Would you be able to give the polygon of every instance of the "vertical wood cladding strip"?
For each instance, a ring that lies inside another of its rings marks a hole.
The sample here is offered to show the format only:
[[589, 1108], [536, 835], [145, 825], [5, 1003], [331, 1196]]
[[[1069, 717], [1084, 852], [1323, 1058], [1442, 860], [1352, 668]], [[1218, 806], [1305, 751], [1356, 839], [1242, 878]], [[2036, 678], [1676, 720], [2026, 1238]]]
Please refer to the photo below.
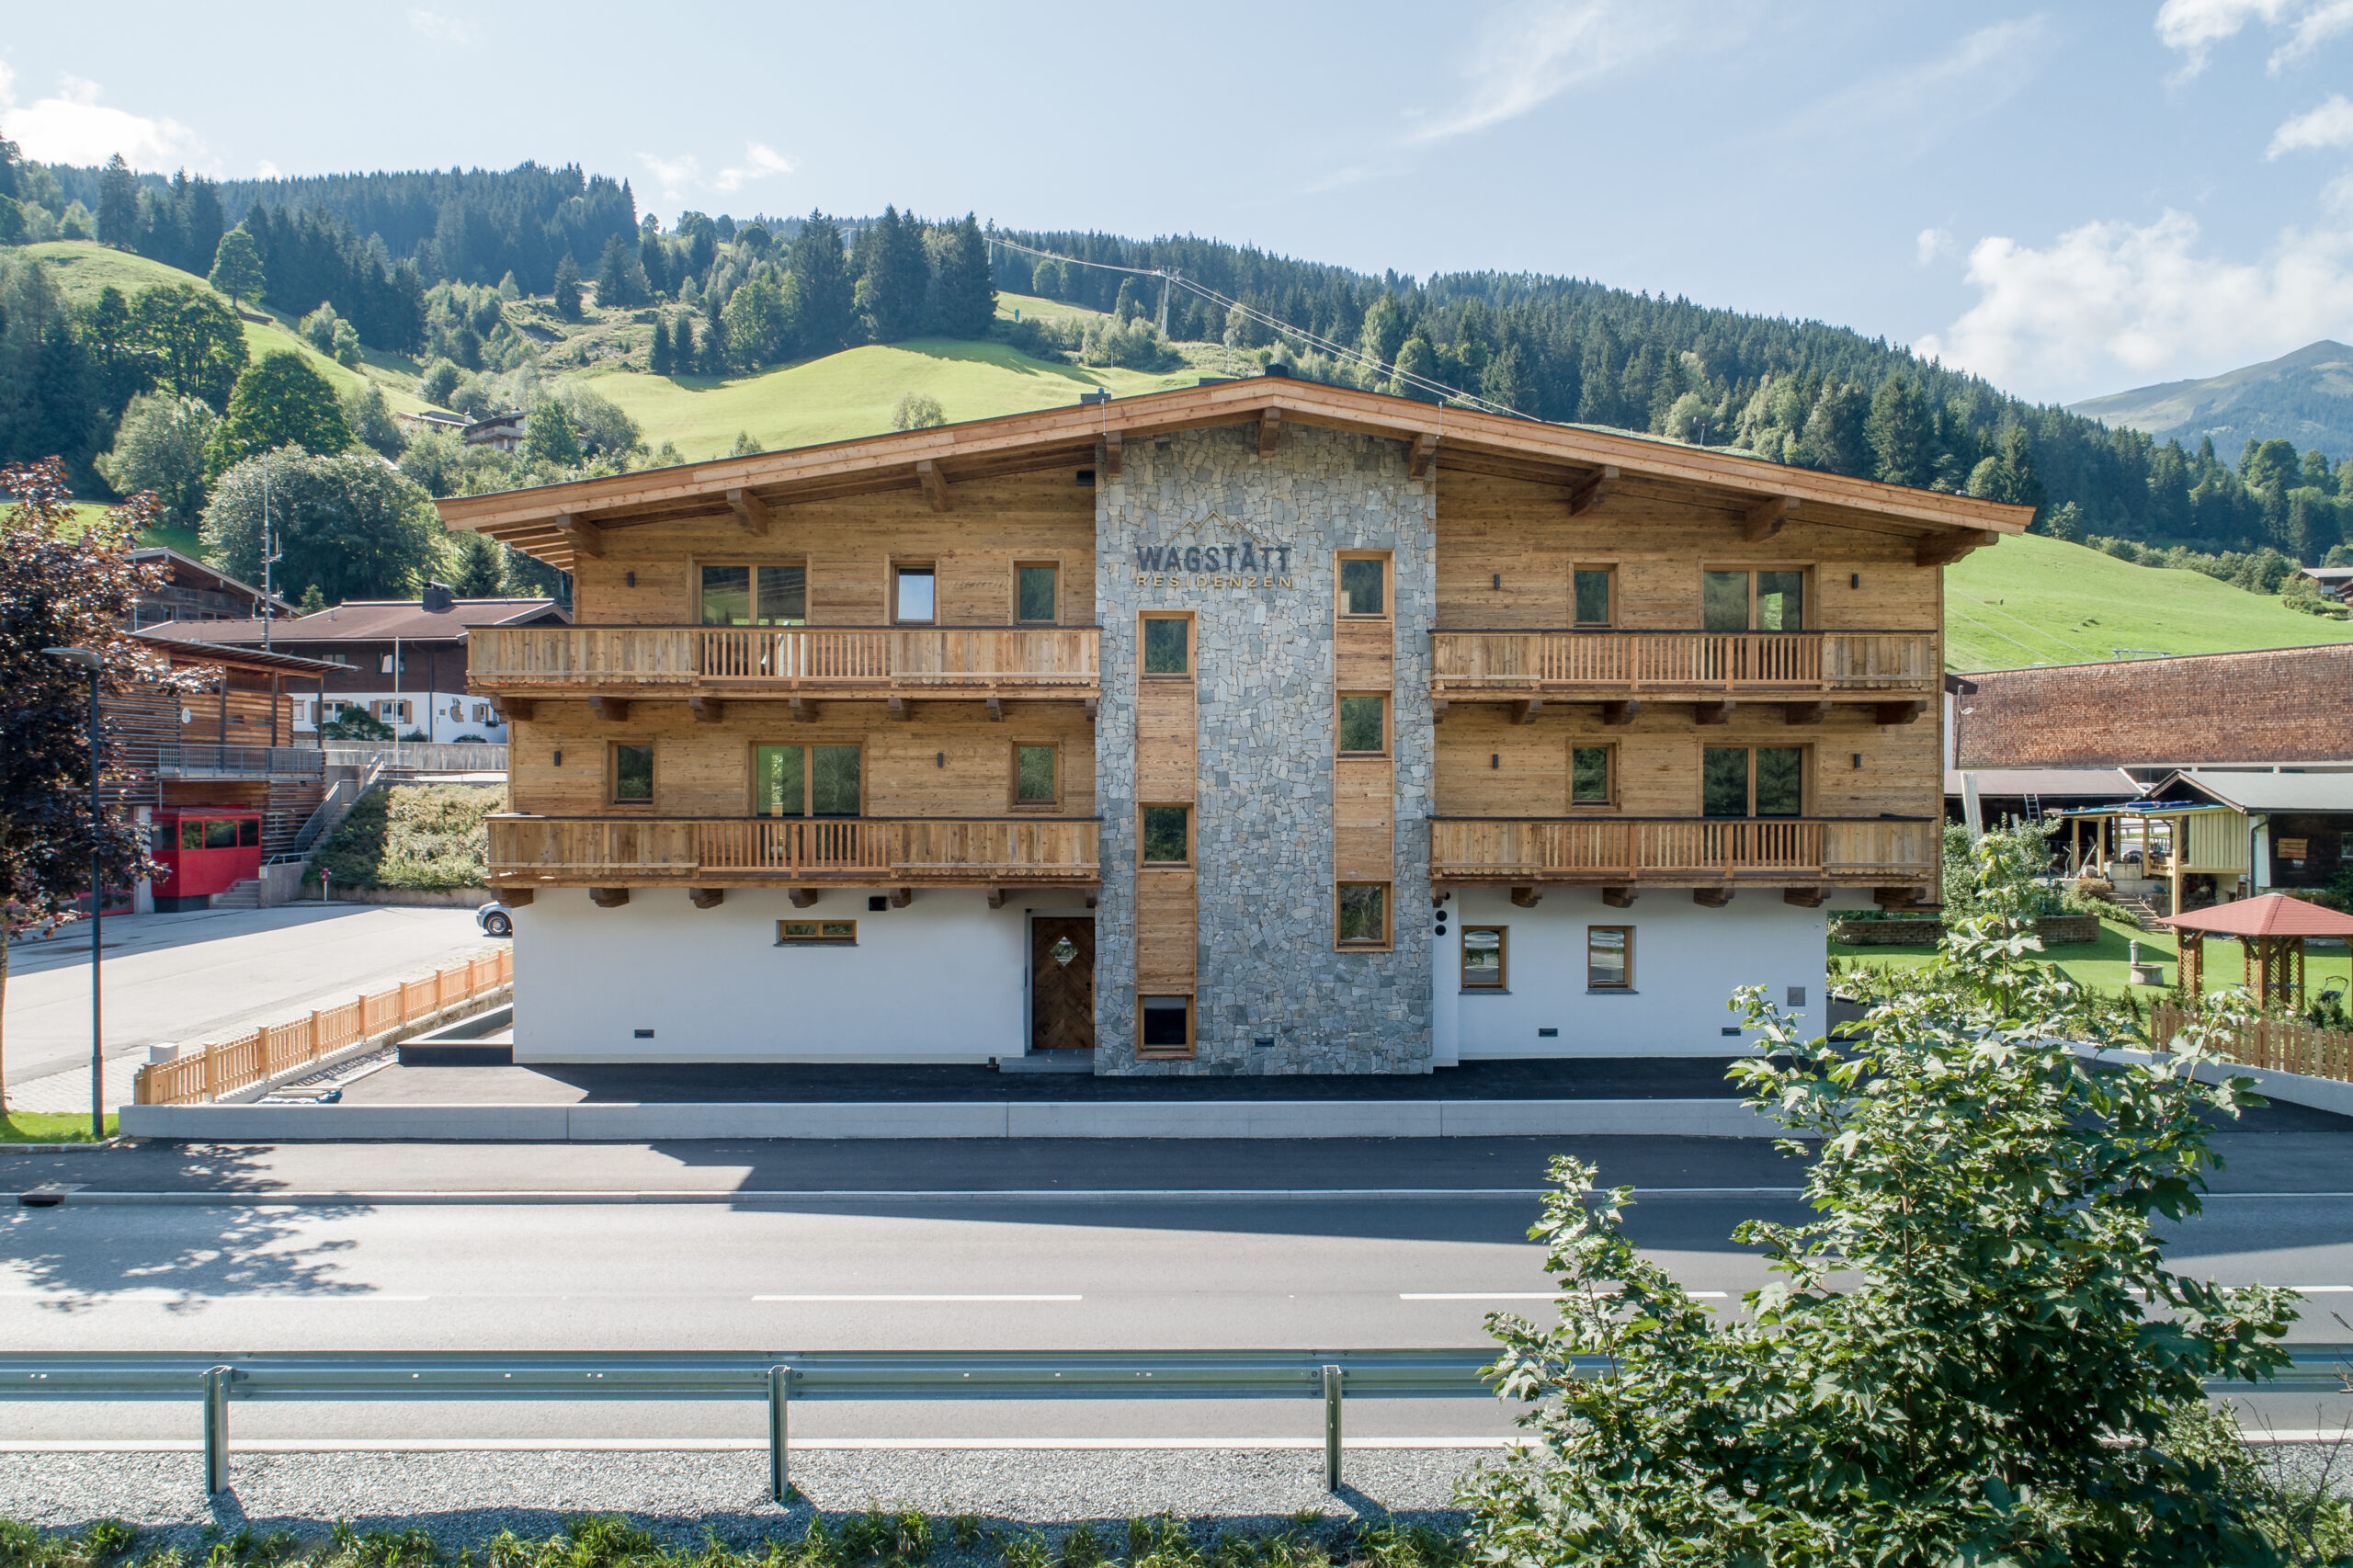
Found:
[[[1101, 713], [1097, 732], [1104, 886], [1098, 908], [1097, 1072], [1233, 1074], [1427, 1071], [1430, 1062], [1430, 947], [1418, 917], [1428, 898], [1427, 817], [1432, 776], [1427, 630], [1435, 615], [1434, 481], [1408, 479], [1404, 442], [1302, 426], [1289, 430], [1267, 457], [1249, 428], [1210, 428], [1124, 445], [1121, 475], [1098, 485], [1096, 587], [1103, 628]], [[1195, 1060], [1138, 1061], [1135, 1050], [1135, 979], [1168, 967], [1138, 927], [1164, 921], [1171, 890], [1138, 888], [1135, 806], [1171, 782], [1156, 762], [1148, 784], [1136, 770], [1171, 719], [1137, 681], [1137, 612], [1159, 608], [1194, 616], [1194, 784]], [[1335, 952], [1333, 882], [1343, 872], [1394, 882], [1395, 950]], [[1337, 631], [1336, 551], [1392, 551], [1391, 619]], [[1340, 761], [1335, 756], [1336, 694], [1342, 689], [1391, 693], [1391, 756]]]

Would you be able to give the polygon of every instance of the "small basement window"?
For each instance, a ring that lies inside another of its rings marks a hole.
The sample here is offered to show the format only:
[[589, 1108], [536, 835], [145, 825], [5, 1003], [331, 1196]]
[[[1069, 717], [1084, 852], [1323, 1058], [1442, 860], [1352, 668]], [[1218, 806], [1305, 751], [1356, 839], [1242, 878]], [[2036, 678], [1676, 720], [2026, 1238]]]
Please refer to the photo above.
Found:
[[778, 946], [853, 946], [857, 944], [857, 921], [821, 921], [787, 919], [778, 921]]
[[1190, 1057], [1194, 1051], [1191, 1006], [1192, 997], [1183, 995], [1145, 995], [1139, 998], [1139, 1028], [1137, 1055], [1147, 1058]]

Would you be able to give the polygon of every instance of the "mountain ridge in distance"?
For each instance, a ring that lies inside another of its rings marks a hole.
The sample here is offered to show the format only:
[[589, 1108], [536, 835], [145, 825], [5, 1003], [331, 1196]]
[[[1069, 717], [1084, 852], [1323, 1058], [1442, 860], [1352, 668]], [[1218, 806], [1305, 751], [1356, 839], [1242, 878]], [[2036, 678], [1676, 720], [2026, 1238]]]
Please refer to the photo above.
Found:
[[2160, 383], [2067, 404], [2071, 414], [2139, 430], [2159, 439], [2177, 438], [2191, 449], [2202, 438], [2212, 438], [2217, 455], [2232, 461], [2247, 440], [2288, 439], [2301, 450], [2315, 447], [2339, 459], [2353, 455], [2353, 347], [2325, 338], [2277, 358], [2205, 378]]

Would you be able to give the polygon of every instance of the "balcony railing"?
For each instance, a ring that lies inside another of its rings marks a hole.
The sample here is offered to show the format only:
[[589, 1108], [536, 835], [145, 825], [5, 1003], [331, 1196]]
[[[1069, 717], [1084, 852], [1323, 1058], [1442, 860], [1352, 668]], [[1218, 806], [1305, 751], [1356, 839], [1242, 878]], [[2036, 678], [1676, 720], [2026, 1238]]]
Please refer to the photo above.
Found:
[[1940, 824], [1928, 819], [1460, 818], [1431, 818], [1431, 876], [1437, 881], [1608, 884], [1758, 881], [1776, 885], [1920, 883], [1933, 879], [1941, 849]]
[[315, 746], [245, 746], [166, 741], [157, 747], [157, 770], [165, 777], [192, 778], [286, 775], [320, 777], [324, 767], [324, 754]]
[[926, 688], [1029, 690], [1063, 694], [1093, 693], [1098, 686], [1099, 628], [1087, 627], [749, 627], [573, 626], [479, 628], [469, 634], [470, 678], [475, 689], [488, 691], [618, 691], [632, 687], [723, 689], [753, 687], [808, 691]]
[[635, 883], [835, 882], [911, 884], [1095, 883], [1098, 879], [1099, 818], [584, 818], [500, 815], [488, 818], [488, 864], [493, 880], [512, 885]]
[[1842, 693], [1927, 696], [1940, 691], [1941, 665], [1938, 636], [1932, 631], [1859, 631], [1745, 632], [1596, 629], [1562, 631], [1449, 630], [1433, 631], [1433, 690], [1440, 697], [1540, 694], [1578, 690], [1637, 695], [1757, 693], [1833, 696]]

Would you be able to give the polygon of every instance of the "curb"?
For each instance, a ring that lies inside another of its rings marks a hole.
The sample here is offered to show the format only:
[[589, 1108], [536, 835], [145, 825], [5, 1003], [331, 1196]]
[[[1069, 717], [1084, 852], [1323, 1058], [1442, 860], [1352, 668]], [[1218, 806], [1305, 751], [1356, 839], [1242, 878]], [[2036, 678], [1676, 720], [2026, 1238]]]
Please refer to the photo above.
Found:
[[[269, 1193], [149, 1190], [32, 1189], [60, 1206], [299, 1207], [686, 1205], [1004, 1203], [1243, 1202], [1540, 1201], [1553, 1188], [1483, 1187], [1472, 1188], [995, 1189], [624, 1190], [331, 1191], [300, 1190]], [[1803, 1190], [1798, 1187], [1637, 1188], [1638, 1199], [1798, 1199]]]

